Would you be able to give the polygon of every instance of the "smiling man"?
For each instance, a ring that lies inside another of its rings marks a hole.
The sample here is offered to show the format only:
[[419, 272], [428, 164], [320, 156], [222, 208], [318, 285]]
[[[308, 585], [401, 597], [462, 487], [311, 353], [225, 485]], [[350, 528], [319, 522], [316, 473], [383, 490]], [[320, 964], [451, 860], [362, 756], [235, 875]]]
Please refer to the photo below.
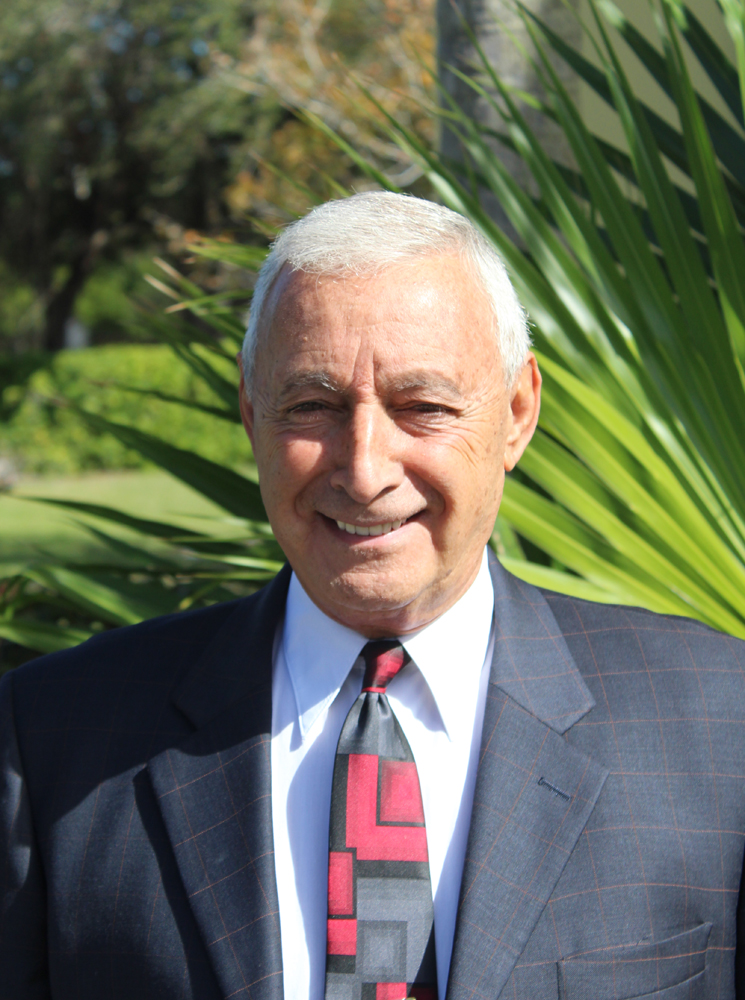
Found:
[[259, 276], [242, 356], [241, 413], [257, 459], [264, 503], [288, 564], [271, 584], [250, 598], [110, 632], [15, 671], [0, 683], [2, 790], [0, 797], [0, 1000], [156, 1000], [475, 1000], [605, 1000], [745, 997], [739, 900], [745, 826], [745, 644], [689, 620], [582, 601], [536, 589], [507, 574], [487, 550], [505, 482], [537, 427], [541, 381], [523, 313], [499, 257], [466, 220], [440, 206], [400, 195], [369, 193], [321, 206], [281, 233]]

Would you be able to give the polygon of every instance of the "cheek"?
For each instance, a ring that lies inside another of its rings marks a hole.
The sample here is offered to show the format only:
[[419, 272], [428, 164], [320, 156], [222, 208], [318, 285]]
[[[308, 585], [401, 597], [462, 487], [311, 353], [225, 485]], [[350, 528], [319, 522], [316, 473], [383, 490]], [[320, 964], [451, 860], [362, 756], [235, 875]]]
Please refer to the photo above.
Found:
[[489, 535], [498, 509], [503, 487], [504, 471], [500, 458], [501, 454], [497, 435], [482, 436], [465, 434], [449, 442], [447, 447], [440, 447], [432, 451], [419, 466], [422, 476], [440, 495], [444, 503], [442, 527], [461, 544], [475, 533], [480, 536], [485, 530]]
[[428, 449], [421, 457], [419, 468], [424, 475], [428, 476], [433, 485], [439, 484], [442, 489], [455, 498], [461, 498], [476, 491], [484, 495], [491, 491], [491, 486], [496, 486], [499, 476], [501, 453], [499, 435], [493, 432], [487, 434], [464, 431], [438, 443], [436, 447]]
[[323, 448], [320, 442], [275, 435], [267, 443], [267, 447], [261, 452], [261, 459], [257, 458], [262, 483], [269, 486], [276, 500], [281, 503], [294, 503], [299, 495], [322, 471]]

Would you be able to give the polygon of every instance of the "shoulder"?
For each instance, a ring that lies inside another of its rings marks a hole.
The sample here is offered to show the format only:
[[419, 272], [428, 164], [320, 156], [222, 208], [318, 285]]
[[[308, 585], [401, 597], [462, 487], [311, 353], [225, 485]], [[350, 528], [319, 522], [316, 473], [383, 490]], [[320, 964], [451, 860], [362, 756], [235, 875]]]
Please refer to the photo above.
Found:
[[671, 653], [687, 650], [730, 660], [745, 670], [745, 641], [717, 630], [693, 618], [653, 612], [639, 607], [593, 602], [546, 590], [541, 591], [566, 639], [578, 637], [589, 642], [624, 645], [631, 643], [667, 650]]
[[180, 744], [193, 730], [193, 724], [178, 706], [175, 696], [187, 677], [197, 672], [212, 653], [222, 664], [226, 633], [233, 637], [233, 644], [243, 654], [245, 670], [251, 672], [251, 641], [245, 637], [248, 629], [268, 634], [273, 624], [265, 619], [263, 598], [270, 586], [245, 599], [161, 617], [99, 634], [75, 648], [44, 656], [6, 674], [0, 683], [0, 770], [9, 751], [22, 762], [39, 816], [46, 816], [57, 801], [56, 787], [73, 789], [66, 775], [92, 787], [106, 780], [128, 783], [128, 774], [168, 747]]
[[596, 603], [548, 591], [542, 591], [580, 671], [597, 697], [601, 691], [603, 698], [631, 698], [634, 692], [648, 691], [651, 696], [677, 703], [700, 703], [702, 715], [745, 716], [745, 641], [719, 631], [691, 618], [656, 613], [635, 607]]
[[100, 633], [78, 646], [37, 658], [6, 675], [0, 685], [6, 696], [12, 686], [16, 711], [21, 715], [47, 705], [59, 713], [59, 707], [73, 698], [78, 702], [86, 696], [99, 705], [119, 696], [125, 687], [131, 692], [149, 693], [151, 700], [166, 697], [186, 674], [229, 618], [238, 610], [248, 615], [260, 596], [260, 592], [250, 597], [195, 610], [176, 613]]

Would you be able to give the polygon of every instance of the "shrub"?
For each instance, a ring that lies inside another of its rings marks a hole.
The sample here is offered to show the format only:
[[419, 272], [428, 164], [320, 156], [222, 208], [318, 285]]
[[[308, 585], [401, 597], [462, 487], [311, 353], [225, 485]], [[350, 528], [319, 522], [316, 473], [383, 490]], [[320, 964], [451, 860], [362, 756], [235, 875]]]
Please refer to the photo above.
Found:
[[71, 407], [57, 407], [51, 400], [64, 399], [110, 419], [157, 435], [172, 444], [231, 467], [242, 466], [251, 460], [250, 446], [241, 426], [225, 421], [215, 422], [215, 418], [198, 410], [119, 388], [111, 383], [135, 386], [209, 405], [221, 404], [204, 382], [165, 345], [129, 345], [118, 344], [73, 351], [63, 351], [31, 376], [26, 386], [12, 385], [3, 390], [2, 409], [13, 413], [7, 423], [0, 425], [0, 455], [8, 457], [26, 474], [73, 474], [81, 471], [148, 467], [147, 460], [109, 435], [93, 431]]

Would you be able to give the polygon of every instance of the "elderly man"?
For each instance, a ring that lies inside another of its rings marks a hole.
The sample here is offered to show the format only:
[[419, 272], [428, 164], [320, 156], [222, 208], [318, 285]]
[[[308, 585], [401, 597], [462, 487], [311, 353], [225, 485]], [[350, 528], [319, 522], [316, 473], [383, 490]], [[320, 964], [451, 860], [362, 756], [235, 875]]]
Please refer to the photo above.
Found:
[[251, 598], [102, 634], [77, 649], [40, 659], [5, 678], [0, 689], [2, 732], [0, 998], [246, 1000], [457, 1000], [505, 997], [523, 1000], [734, 997], [741, 966], [736, 954], [745, 815], [745, 645], [694, 622], [562, 597], [516, 581], [486, 554], [505, 479], [530, 440], [538, 419], [540, 378], [521, 309], [498, 256], [466, 221], [443, 208], [411, 198], [377, 192], [321, 206], [280, 235], [260, 275], [242, 358], [241, 409], [257, 462], [268, 516], [289, 563], [274, 582]]

